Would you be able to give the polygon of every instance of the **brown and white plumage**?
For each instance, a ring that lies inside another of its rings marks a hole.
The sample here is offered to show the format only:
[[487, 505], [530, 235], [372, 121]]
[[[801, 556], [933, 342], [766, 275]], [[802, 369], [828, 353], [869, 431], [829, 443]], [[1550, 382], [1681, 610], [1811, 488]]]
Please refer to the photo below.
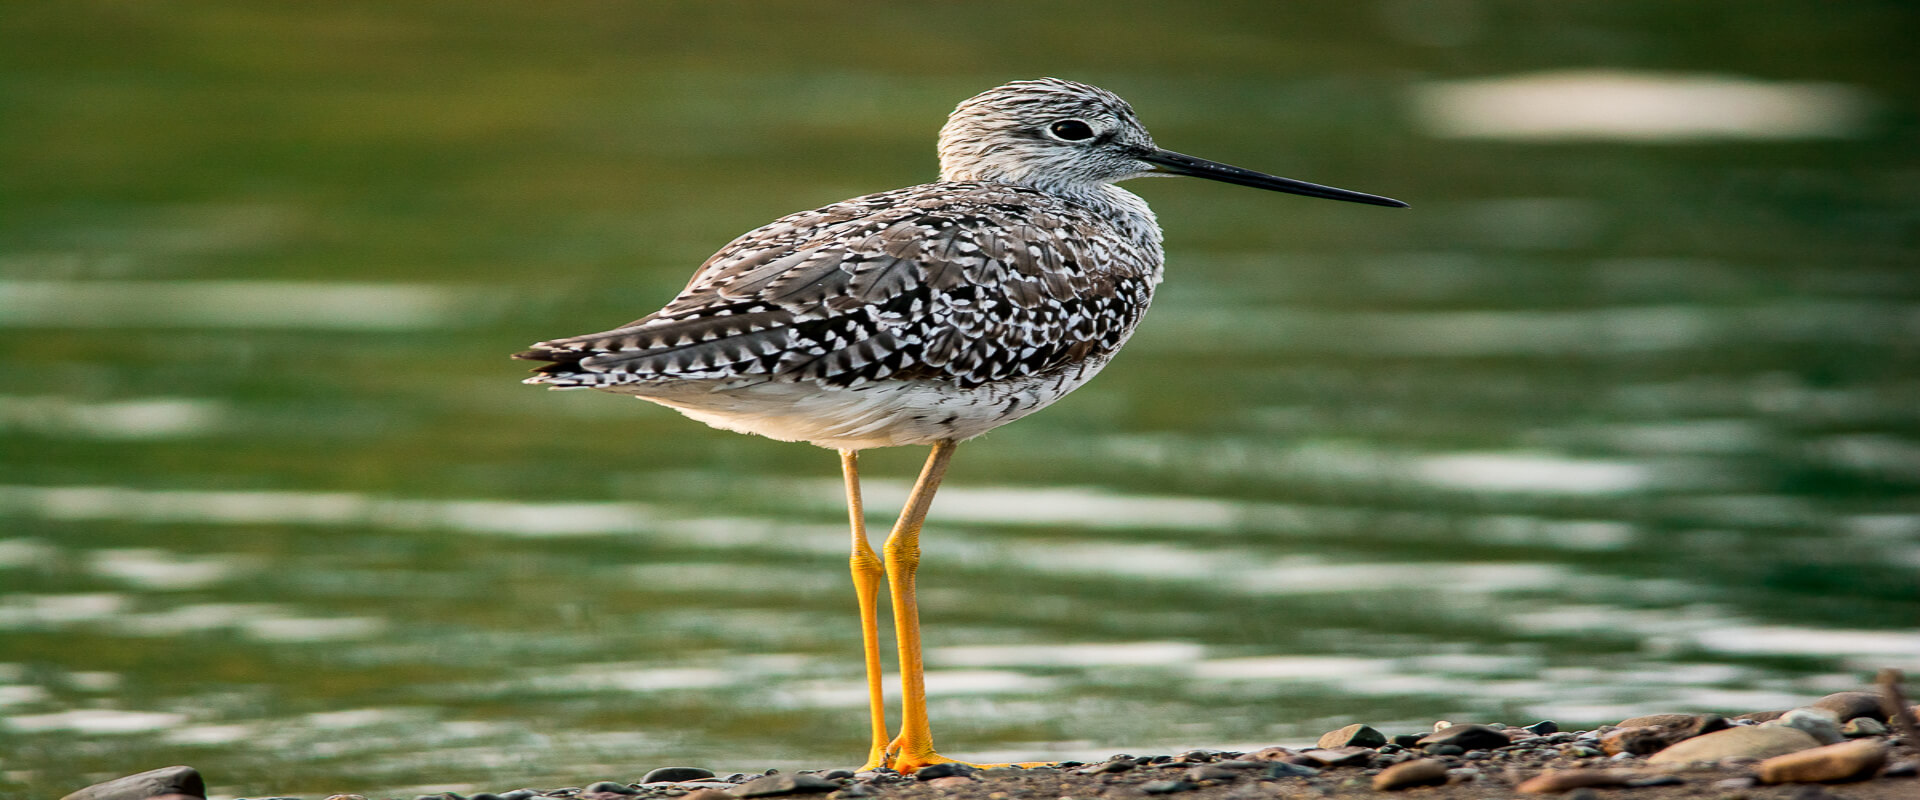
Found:
[[[913, 584], [919, 529], [955, 444], [1044, 408], [1086, 382], [1108, 362], [1138, 325], [1162, 276], [1162, 233], [1144, 200], [1112, 184], [1148, 174], [1180, 174], [1311, 196], [1398, 207], [1399, 201], [1280, 178], [1159, 150], [1125, 101], [1096, 87], [1053, 78], [1005, 84], [959, 104], [940, 133], [941, 180], [795, 213], [739, 237], [706, 261], [676, 298], [653, 314], [614, 330], [542, 342], [515, 357], [546, 362], [527, 383], [633, 394], [717, 427], [839, 449], [848, 485], [853, 541], [852, 566], [862, 614], [873, 736], [866, 768], [912, 769], [946, 760], [934, 752], [926, 721]], [[882, 565], [867, 542], [859, 497], [856, 452], [867, 447], [931, 444], [934, 452], [886, 546], [885, 574], [892, 592], [906, 711], [898, 738], [889, 739], [882, 705], [875, 600]]]

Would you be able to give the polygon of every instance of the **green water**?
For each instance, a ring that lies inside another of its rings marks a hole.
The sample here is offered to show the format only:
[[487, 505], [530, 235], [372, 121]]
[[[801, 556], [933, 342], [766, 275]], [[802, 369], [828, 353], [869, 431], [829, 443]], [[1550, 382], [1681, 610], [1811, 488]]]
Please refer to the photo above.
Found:
[[[1033, 4], [7, 3], [0, 23], [0, 796], [52, 797], [107, 777], [180, 762], [200, 767], [218, 796], [573, 786], [675, 763], [744, 771], [850, 766], [865, 752], [864, 699], [833, 454], [717, 431], [628, 398], [523, 387], [509, 354], [538, 339], [606, 329], [659, 307], [721, 243], [780, 214], [931, 178], [933, 135], [955, 102], [1006, 80], [1049, 74], [1095, 82], [1130, 98], [1163, 147], [1412, 202], [1408, 212], [1314, 201], [1194, 181], [1139, 181], [1168, 232], [1168, 280], [1134, 343], [1097, 381], [1045, 413], [961, 447], [928, 529], [922, 581], [935, 732], [949, 755], [1031, 758], [1296, 743], [1353, 720], [1409, 732], [1438, 718], [1589, 725], [1649, 711], [1774, 709], [1857, 685], [1882, 665], [1920, 671], [1920, 77], [1911, 49], [1917, 18], [1900, 3], [1433, 3]], [[1680, 105], [1734, 133], [1550, 140], [1450, 136], [1425, 110], [1453, 81], [1607, 68], [1666, 87], [1707, 75], [1839, 101], [1811, 121], [1741, 121], [1757, 101], [1725, 85]], [[924, 453], [901, 449], [866, 456], [872, 525], [884, 526]]]

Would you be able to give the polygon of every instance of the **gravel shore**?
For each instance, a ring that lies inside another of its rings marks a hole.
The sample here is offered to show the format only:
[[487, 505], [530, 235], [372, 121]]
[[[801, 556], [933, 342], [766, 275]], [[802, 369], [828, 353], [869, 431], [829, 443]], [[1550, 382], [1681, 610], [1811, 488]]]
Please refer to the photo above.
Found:
[[[1796, 709], [1725, 717], [1713, 714], [1654, 714], [1582, 731], [1561, 731], [1551, 720], [1525, 725], [1436, 722], [1431, 730], [1385, 733], [1360, 723], [1327, 733], [1311, 748], [1271, 747], [1249, 753], [1199, 749], [1176, 754], [1117, 754], [1099, 763], [1064, 762], [1036, 767], [974, 768], [946, 763], [907, 776], [887, 770], [855, 774], [847, 770], [720, 776], [700, 767], [663, 766], [626, 780], [601, 780], [560, 788], [511, 788], [466, 795], [463, 800], [738, 800], [803, 796], [831, 800], [1078, 800], [1092, 799], [1247, 800], [1405, 796], [1441, 800], [1551, 795], [1580, 799], [1666, 800], [1670, 798], [1912, 800], [1920, 797], [1920, 739], [1912, 728], [1914, 709], [1882, 692], [1841, 692]], [[200, 775], [189, 767], [172, 767], [98, 784], [68, 795], [65, 800], [193, 800], [207, 796]], [[416, 800], [461, 800], [461, 794], [420, 795]], [[368, 800], [361, 794], [336, 794], [328, 800]]]

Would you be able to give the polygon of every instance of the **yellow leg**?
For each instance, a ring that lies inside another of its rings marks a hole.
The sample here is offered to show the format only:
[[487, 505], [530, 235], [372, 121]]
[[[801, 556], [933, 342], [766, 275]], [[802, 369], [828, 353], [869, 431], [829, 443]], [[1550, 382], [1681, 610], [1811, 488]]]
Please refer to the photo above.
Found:
[[919, 534], [934, 495], [943, 478], [955, 446], [950, 440], [934, 444], [928, 460], [899, 519], [884, 546], [886, 572], [891, 594], [903, 687], [903, 719], [900, 735], [888, 746], [889, 766], [903, 773], [911, 773], [927, 765], [953, 761], [934, 752], [926, 711], [923, 668], [914, 576], [920, 559]]
[[857, 451], [840, 450], [841, 460], [846, 485], [847, 499], [852, 534], [851, 571], [860, 610], [864, 655], [870, 705], [871, 739], [870, 754], [861, 771], [877, 769], [886, 764], [886, 750], [889, 742], [882, 687], [883, 670], [878, 640], [877, 599], [879, 584], [884, 574], [882, 564], [867, 540], [859, 481]]

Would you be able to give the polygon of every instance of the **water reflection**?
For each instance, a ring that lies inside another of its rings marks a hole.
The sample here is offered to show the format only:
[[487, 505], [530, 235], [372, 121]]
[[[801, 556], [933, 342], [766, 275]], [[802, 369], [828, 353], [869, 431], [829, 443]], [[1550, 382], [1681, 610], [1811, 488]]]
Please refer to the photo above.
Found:
[[1776, 139], [1843, 138], [1863, 135], [1872, 105], [1862, 90], [1841, 84], [1773, 82], [1736, 76], [1664, 74], [1615, 70], [1571, 70], [1505, 77], [1438, 82], [1417, 86], [1415, 104], [1422, 121], [1433, 134], [1446, 137], [1539, 140], [1615, 140], [1658, 142], [1727, 138]]

